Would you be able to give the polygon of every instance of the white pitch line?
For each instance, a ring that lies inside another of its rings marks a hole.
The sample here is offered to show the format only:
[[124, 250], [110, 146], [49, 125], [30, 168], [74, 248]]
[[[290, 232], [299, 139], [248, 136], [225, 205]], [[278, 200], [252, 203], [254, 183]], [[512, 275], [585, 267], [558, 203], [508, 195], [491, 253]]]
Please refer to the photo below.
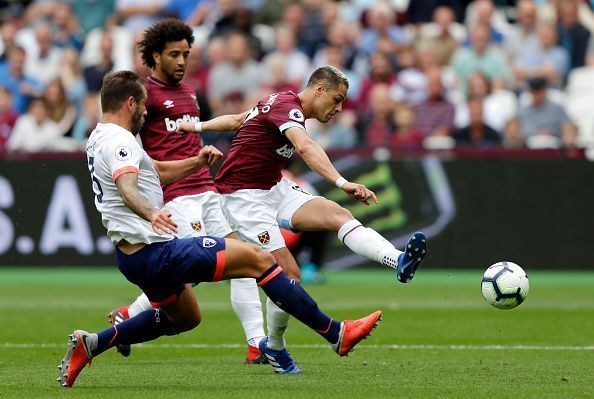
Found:
[[[362, 346], [368, 349], [379, 349], [384, 350], [388, 349], [399, 350], [501, 350], [554, 351], [594, 351], [594, 345], [584, 346], [564, 346], [542, 345], [443, 345], [421, 344], [402, 345], [394, 344], [371, 344]], [[134, 345], [135, 347], [144, 348], [172, 349], [243, 349], [245, 345], [241, 344], [155, 344], [146, 343]], [[1, 343], [0, 348], [13, 349], [24, 349], [47, 348], [53, 349], [60, 348], [65, 348], [67, 344], [47, 343]], [[295, 344], [290, 346], [291, 348], [316, 349], [327, 348], [329, 345], [317, 344]]]

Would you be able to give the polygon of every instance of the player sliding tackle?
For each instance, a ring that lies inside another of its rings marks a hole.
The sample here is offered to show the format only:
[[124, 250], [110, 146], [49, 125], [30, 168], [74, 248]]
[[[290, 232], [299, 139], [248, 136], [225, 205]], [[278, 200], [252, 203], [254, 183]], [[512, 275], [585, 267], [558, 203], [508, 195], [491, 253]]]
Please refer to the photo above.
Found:
[[320, 311], [315, 301], [295, 281], [289, 280], [272, 255], [256, 246], [236, 240], [205, 236], [180, 239], [174, 237], [177, 227], [168, 211], [163, 209], [163, 194], [160, 186], [181, 179], [199, 168], [211, 165], [223, 155], [211, 145], [203, 147], [197, 156], [182, 160], [157, 162], [151, 159], [136, 141], [132, 132], [136, 133], [145, 121], [147, 92], [142, 79], [134, 72], [120, 71], [106, 75], [101, 91], [102, 119], [89, 138], [87, 146], [88, 163], [95, 195], [95, 205], [100, 213], [109, 238], [116, 246], [116, 257], [118, 268], [128, 280], [141, 288], [155, 307], [117, 325], [96, 333], [76, 329], [69, 337], [68, 350], [59, 367], [60, 371], [58, 380], [63, 387], [71, 387], [81, 371], [92, 359], [117, 344], [132, 344], [153, 340], [164, 335], [174, 335], [194, 328], [201, 322], [201, 315], [195, 295], [189, 283], [205, 282], [244, 277], [254, 278], [269, 298], [281, 308], [307, 325], [327, 340], [340, 356], [346, 356], [355, 345], [368, 335], [380, 320], [381, 312], [377, 311], [357, 321], [337, 321]]
[[[194, 41], [191, 27], [176, 19], [171, 18], [159, 22], [145, 30], [137, 48], [144, 62], [151, 70], [151, 75], [146, 79], [147, 95], [147, 117], [137, 136], [142, 140], [143, 148], [151, 158], [161, 161], [179, 160], [197, 155], [202, 147], [200, 134], [182, 135], [175, 133], [178, 120], [199, 121], [201, 116], [196, 97], [196, 89], [182, 81], [191, 55], [191, 46]], [[172, 217], [178, 225], [177, 238], [206, 235], [238, 239], [226, 221], [210, 170], [205, 167], [174, 183], [163, 186], [164, 208], [172, 212]], [[262, 308], [259, 291], [254, 279], [245, 279], [232, 279], [229, 284], [232, 307], [243, 326], [247, 343], [246, 364], [268, 363], [257, 346], [265, 335]], [[124, 320], [152, 307], [145, 294], [141, 294], [131, 305], [118, 308], [109, 313], [109, 321], [114, 325]], [[205, 129], [219, 131], [236, 131], [245, 119], [246, 113], [238, 115], [224, 115], [203, 123]], [[130, 356], [131, 345], [117, 345], [117, 350], [124, 356]]]
[[[335, 184], [351, 197], [367, 205], [372, 201], [378, 203], [376, 195], [364, 185], [348, 181], [339, 174], [322, 148], [307, 134], [304, 123], [307, 118], [314, 118], [325, 124], [340, 111], [347, 94], [348, 80], [341, 71], [331, 66], [324, 66], [313, 72], [304, 90], [297, 94], [290, 92], [275, 93], [260, 101], [249, 113], [233, 140], [230, 151], [215, 179], [216, 188], [223, 196], [223, 210], [230, 225], [244, 241], [254, 243], [271, 253], [290, 278], [299, 280], [299, 267], [286, 247], [279, 227], [309, 231], [322, 230], [335, 232], [340, 240], [355, 253], [395, 269], [399, 282], [408, 283], [424, 258], [426, 250], [426, 240], [423, 233], [414, 233], [402, 253], [373, 229], [364, 227], [350, 212], [333, 201], [306, 193], [296, 183], [282, 178], [281, 171], [296, 150], [310, 168], [330, 182]], [[272, 301], [267, 300], [268, 337], [260, 341], [259, 347], [270, 361], [280, 365], [275, 369], [277, 373], [300, 373], [285, 346], [284, 334], [287, 328], [289, 316]], [[199, 123], [182, 123], [179, 129], [188, 132], [202, 129]]]

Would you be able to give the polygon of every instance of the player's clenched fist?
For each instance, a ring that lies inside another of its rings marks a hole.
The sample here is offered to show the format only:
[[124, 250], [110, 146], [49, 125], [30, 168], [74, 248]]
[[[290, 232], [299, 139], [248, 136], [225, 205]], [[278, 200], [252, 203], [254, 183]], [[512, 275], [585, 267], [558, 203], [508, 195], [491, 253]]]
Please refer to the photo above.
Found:
[[203, 147], [200, 151], [198, 155], [199, 160], [202, 160], [206, 162], [208, 166], [210, 166], [217, 162], [223, 155], [223, 153], [215, 147], [210, 145], [208, 145]]
[[176, 132], [176, 133], [183, 134], [196, 132], [195, 126], [196, 126], [194, 122], [182, 121], [177, 125]]

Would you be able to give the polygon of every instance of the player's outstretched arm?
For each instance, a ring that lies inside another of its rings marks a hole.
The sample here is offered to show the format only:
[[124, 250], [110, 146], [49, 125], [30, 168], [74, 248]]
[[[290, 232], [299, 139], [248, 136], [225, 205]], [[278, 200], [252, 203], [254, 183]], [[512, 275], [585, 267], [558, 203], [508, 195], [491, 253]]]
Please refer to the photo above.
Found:
[[335, 184], [344, 191], [352, 198], [368, 205], [372, 199], [376, 204], [379, 203], [374, 192], [370, 190], [364, 185], [346, 181], [334, 167], [322, 147], [313, 140], [302, 128], [292, 127], [285, 131], [285, 135], [291, 142], [308, 166], [317, 173], [333, 184]]
[[171, 234], [177, 232], [177, 225], [173, 222], [170, 211], [165, 210], [161, 210], [153, 206], [138, 190], [138, 178], [136, 173], [124, 173], [117, 178], [115, 183], [125, 205], [136, 214], [142, 218], [150, 222], [154, 231], [160, 234], [165, 233]]
[[243, 123], [248, 115], [248, 111], [247, 111], [240, 114], [224, 115], [217, 117], [207, 121], [192, 123], [194, 122], [181, 122], [178, 126], [177, 133], [190, 133], [206, 131], [213, 132], [226, 132], [237, 131]]
[[180, 180], [199, 169], [205, 166], [210, 166], [217, 162], [223, 155], [216, 147], [208, 145], [201, 149], [198, 155], [196, 156], [180, 160], [168, 161], [159, 161], [153, 160], [153, 163], [159, 175], [161, 185], [163, 186]]

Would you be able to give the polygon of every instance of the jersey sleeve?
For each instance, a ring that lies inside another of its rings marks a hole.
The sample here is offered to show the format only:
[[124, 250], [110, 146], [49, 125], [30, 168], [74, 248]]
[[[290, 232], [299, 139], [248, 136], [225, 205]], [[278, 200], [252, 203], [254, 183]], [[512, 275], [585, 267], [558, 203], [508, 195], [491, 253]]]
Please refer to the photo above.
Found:
[[134, 173], [138, 174], [140, 164], [142, 157], [143, 150], [132, 135], [128, 135], [129, 137], [123, 136], [106, 147], [106, 152], [104, 155], [107, 167], [112, 176], [114, 183], [120, 175], [127, 173]]
[[288, 101], [275, 104], [271, 107], [269, 118], [268, 118], [271, 123], [278, 128], [282, 135], [288, 128], [297, 127], [306, 130], [304, 123], [305, 119], [302, 109], [298, 103]]

